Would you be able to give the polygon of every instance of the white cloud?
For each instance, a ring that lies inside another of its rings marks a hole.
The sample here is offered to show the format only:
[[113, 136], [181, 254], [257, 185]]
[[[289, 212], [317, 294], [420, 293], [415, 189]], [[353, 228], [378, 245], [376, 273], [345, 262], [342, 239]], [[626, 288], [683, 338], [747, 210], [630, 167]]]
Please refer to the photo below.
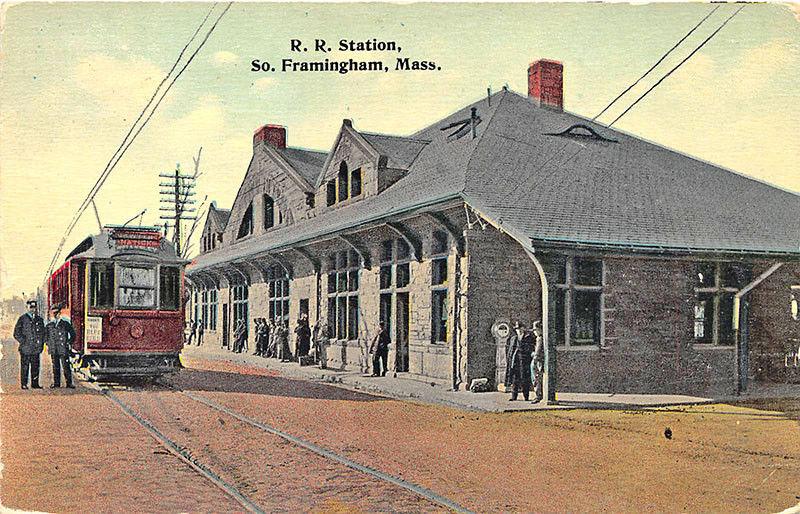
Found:
[[239, 60], [239, 56], [231, 52], [227, 51], [216, 51], [211, 57], [213, 63], [217, 65], [224, 66], [234, 64], [238, 64]]
[[123, 60], [100, 54], [92, 54], [87, 56], [78, 63], [74, 70], [73, 77], [80, 87], [101, 101], [116, 103], [120, 98], [137, 96], [141, 93], [151, 93], [163, 77], [164, 73], [158, 66], [149, 61], [142, 59]]
[[252, 87], [256, 92], [261, 93], [266, 92], [272, 88], [275, 83], [275, 79], [270, 77], [264, 77], [259, 79], [258, 79], [252, 83]]

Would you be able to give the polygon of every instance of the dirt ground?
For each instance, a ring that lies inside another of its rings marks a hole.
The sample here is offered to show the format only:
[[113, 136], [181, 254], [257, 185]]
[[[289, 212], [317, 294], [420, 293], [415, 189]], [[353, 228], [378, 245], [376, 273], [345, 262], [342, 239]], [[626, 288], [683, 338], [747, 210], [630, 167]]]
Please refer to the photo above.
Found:
[[[186, 360], [188, 368], [168, 380], [172, 385], [210, 398], [236, 411], [365, 464], [426, 487], [476, 512], [650, 511], [665, 512], [777, 512], [800, 503], [800, 400], [788, 400], [639, 411], [554, 411], [501, 414], [481, 414], [378, 397], [321, 384], [283, 378], [262, 369], [221, 362]], [[169, 454], [106, 399], [86, 390], [20, 391], [12, 379], [17, 373], [3, 365], [2, 427], [2, 503], [9, 507], [50, 511], [124, 511], [136, 504], [138, 510], [160, 512], [199, 511], [232, 512], [242, 508]], [[338, 465], [209, 409], [163, 386], [120, 393], [120, 397], [208, 465], [271, 511], [432, 511], [438, 507], [408, 492]]]

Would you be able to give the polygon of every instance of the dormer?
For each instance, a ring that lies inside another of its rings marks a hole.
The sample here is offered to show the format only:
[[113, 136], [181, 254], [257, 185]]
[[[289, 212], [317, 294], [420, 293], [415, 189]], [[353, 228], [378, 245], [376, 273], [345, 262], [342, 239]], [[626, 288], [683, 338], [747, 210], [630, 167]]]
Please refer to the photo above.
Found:
[[418, 155], [429, 141], [386, 135], [361, 132], [354, 129], [350, 120], [345, 119], [316, 184], [315, 193], [317, 210], [323, 210], [350, 204], [368, 196], [379, 194], [405, 175]]
[[205, 253], [213, 250], [222, 245], [224, 239], [223, 235], [230, 215], [230, 210], [217, 208], [216, 202], [212, 201], [207, 212], [206, 221], [200, 236], [200, 253]]
[[268, 124], [258, 128], [253, 135], [253, 155], [231, 210], [231, 216], [224, 237], [231, 243], [255, 237], [290, 225], [298, 220], [309, 216], [314, 200], [314, 185], [325, 157], [325, 153], [298, 148], [286, 147], [287, 133], [285, 126]]

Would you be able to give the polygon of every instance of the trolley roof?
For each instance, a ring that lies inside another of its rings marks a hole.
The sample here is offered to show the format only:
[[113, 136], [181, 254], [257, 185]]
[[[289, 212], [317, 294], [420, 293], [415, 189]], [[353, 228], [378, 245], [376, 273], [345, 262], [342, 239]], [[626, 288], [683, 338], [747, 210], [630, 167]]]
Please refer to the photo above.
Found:
[[150, 260], [164, 262], [185, 264], [189, 262], [177, 256], [173, 243], [163, 237], [159, 228], [147, 226], [128, 226], [108, 225], [103, 228], [101, 233], [89, 236], [73, 249], [65, 260], [76, 258]]

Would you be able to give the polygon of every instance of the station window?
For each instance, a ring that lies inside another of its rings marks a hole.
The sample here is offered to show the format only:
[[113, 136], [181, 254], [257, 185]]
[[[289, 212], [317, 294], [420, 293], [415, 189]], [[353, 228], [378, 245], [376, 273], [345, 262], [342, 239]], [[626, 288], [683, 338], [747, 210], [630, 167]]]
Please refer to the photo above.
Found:
[[604, 280], [604, 267], [603, 260], [577, 257], [551, 258], [548, 264], [554, 281], [553, 307], [554, 317], [553, 329], [556, 343], [567, 346], [599, 346], [601, 342], [601, 320]]
[[123, 308], [144, 309], [155, 307], [156, 279], [156, 270], [153, 268], [133, 266], [119, 266], [119, 306]]
[[264, 194], [263, 197], [264, 219], [264, 228], [268, 229], [272, 228], [275, 224], [275, 204], [273, 198], [266, 194]]
[[400, 289], [407, 288], [411, 280], [411, 271], [410, 267], [411, 253], [410, 248], [406, 241], [401, 239], [383, 241], [381, 248], [381, 259], [379, 277], [380, 289], [384, 290], [389, 289]]
[[210, 289], [209, 292], [209, 317], [208, 330], [214, 331], [217, 327], [217, 320], [218, 298], [218, 289]]
[[446, 233], [439, 231], [434, 231], [432, 235], [431, 254], [431, 343], [444, 343], [448, 341], [448, 322], [449, 318], [448, 301], [448, 257], [449, 241]]
[[208, 330], [208, 295], [209, 291], [206, 289], [201, 290], [201, 316], [200, 321], [202, 326], [204, 330]]
[[361, 167], [356, 169], [352, 170], [351, 174], [350, 185], [351, 189], [350, 194], [351, 198], [358, 196], [362, 193], [362, 182]]
[[245, 284], [240, 283], [232, 285], [231, 289], [233, 309], [233, 330], [235, 331], [240, 320], [244, 323], [245, 333], [245, 338], [247, 338], [249, 331], [249, 324], [248, 320], [249, 310], [249, 287]]
[[242, 238], [252, 234], [253, 232], [253, 208], [252, 203], [246, 209], [239, 227], [237, 238]]
[[160, 309], [174, 311], [179, 309], [180, 305], [180, 268], [171, 266], [162, 266], [160, 269]]
[[695, 284], [695, 303], [693, 308], [694, 322], [694, 337], [696, 343], [727, 346], [735, 344], [735, 333], [733, 325], [733, 308], [735, 294], [750, 281], [751, 269], [748, 265], [733, 263], [705, 262], [697, 264]]
[[112, 263], [106, 263], [92, 262], [90, 272], [90, 306], [99, 309], [109, 309], [114, 307], [114, 291], [115, 287], [114, 266]]
[[341, 162], [338, 175], [338, 201], [341, 202], [348, 199], [349, 194], [349, 186], [348, 188], [349, 175], [347, 166], [345, 162]]
[[326, 188], [326, 202], [327, 206], [333, 206], [336, 202], [336, 184], [334, 180], [332, 180], [327, 183]]
[[330, 255], [328, 262], [328, 325], [332, 336], [341, 340], [354, 340], [358, 338], [359, 328], [359, 295], [361, 260], [357, 252], [352, 250], [343, 250]]
[[282, 321], [287, 327], [289, 323], [290, 291], [290, 280], [288, 272], [281, 265], [273, 265], [267, 271], [267, 279], [269, 291], [269, 305], [268, 309], [269, 317], [277, 322]]

